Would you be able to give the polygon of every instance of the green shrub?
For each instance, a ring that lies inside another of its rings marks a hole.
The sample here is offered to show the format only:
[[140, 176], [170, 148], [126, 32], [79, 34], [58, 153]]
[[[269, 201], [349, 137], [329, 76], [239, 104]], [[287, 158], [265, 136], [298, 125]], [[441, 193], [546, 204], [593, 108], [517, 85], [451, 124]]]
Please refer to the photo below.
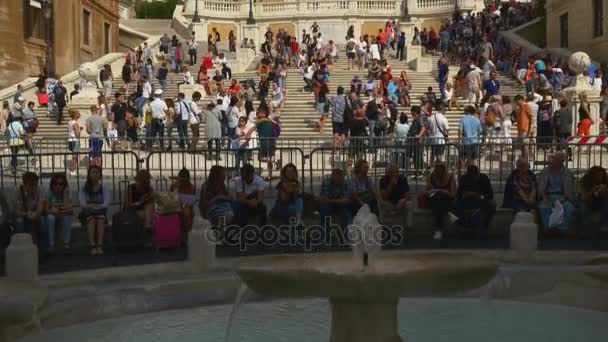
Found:
[[162, 1], [154, 1], [150, 2], [144, 1], [140, 1], [136, 4], [135, 8], [136, 12], [136, 17], [139, 19], [172, 19], [173, 13], [175, 9], [177, 0], [166, 0]]

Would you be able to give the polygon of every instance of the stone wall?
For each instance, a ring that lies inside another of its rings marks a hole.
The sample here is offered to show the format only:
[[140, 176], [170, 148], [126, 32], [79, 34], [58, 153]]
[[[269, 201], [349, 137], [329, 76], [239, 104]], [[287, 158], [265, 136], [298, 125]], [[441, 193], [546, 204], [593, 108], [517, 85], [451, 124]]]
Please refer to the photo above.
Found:
[[[236, 25], [231, 23], [213, 22], [209, 22], [207, 26], [207, 30], [208, 34], [212, 34], [212, 28], [216, 28], [220, 35], [222, 42], [228, 42], [229, 33], [232, 29], [237, 37], [238, 41], [238, 35], [239, 31]], [[207, 41], [207, 37], [201, 38], [197, 36], [197, 40]]]
[[[70, 72], [78, 67], [81, 63], [94, 60], [105, 55], [104, 44], [104, 23], [109, 23], [109, 52], [117, 51], [119, 46], [118, 23], [119, 0], [62, 0], [53, 2], [54, 30], [54, 51], [55, 71], [61, 75]], [[16, 83], [30, 76], [34, 76], [41, 72], [41, 68], [45, 63], [45, 56], [46, 44], [43, 39], [25, 38], [24, 29], [24, 0], [1, 0], [0, 5], [0, 36], [5, 38], [0, 40], [0, 89]], [[83, 8], [88, 10], [90, 14], [90, 41], [87, 47], [82, 41], [83, 26]]]
[[547, 48], [560, 48], [560, 17], [567, 13], [568, 15], [568, 49], [572, 51], [585, 51], [591, 56], [593, 60], [602, 61], [608, 60], [608, 27], [607, 23], [608, 5], [608, 1], [604, 1], [604, 35], [599, 37], [593, 37], [593, 10], [592, 1], [547, 0]]

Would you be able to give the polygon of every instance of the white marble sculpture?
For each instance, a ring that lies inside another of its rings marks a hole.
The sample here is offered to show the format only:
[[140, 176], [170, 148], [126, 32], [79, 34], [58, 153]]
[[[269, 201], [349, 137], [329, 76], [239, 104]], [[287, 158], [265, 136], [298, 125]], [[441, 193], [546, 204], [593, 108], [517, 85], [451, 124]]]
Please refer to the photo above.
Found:
[[92, 86], [97, 87], [96, 83], [97, 81], [98, 70], [97, 66], [93, 63], [89, 62], [84, 62], [86, 63], [81, 64], [78, 70], [79, 75], [83, 81], [82, 82], [84, 86]]

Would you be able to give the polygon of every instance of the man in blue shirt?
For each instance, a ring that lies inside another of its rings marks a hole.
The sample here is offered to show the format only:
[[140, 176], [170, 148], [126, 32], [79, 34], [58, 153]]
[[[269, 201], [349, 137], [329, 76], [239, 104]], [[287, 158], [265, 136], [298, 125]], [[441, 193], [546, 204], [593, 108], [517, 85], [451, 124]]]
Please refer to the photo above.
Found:
[[500, 95], [500, 85], [501, 87], [500, 81], [496, 79], [497, 75], [498, 74], [494, 71], [493, 70], [490, 74], [490, 79], [483, 82], [483, 88], [485, 93], [481, 103], [482, 107], [492, 96]]
[[400, 61], [402, 61], [404, 56], [405, 38], [405, 34], [403, 31], [399, 33], [399, 35], [397, 43], [397, 51], [396, 58], [399, 58]]
[[449, 71], [449, 67], [446, 59], [442, 58], [440, 62], [440, 64], [438, 72], [438, 81], [441, 94], [441, 100], [445, 102], [447, 98], [446, 90], [446, 86], [448, 79]]
[[462, 139], [462, 154], [463, 152], [462, 158], [469, 162], [476, 160], [479, 156], [479, 138], [482, 133], [482, 126], [479, 119], [475, 116], [474, 117], [475, 108], [471, 106], [467, 106], [465, 109], [465, 115], [461, 120], [459, 126], [459, 139]]
[[320, 196], [320, 226], [324, 228], [325, 241], [330, 242], [331, 238], [331, 218], [334, 214], [339, 216], [340, 222], [340, 227], [344, 233], [350, 222], [350, 215], [349, 206], [351, 202], [349, 189], [344, 177], [344, 171], [341, 169], [334, 169], [330, 177], [323, 180]]

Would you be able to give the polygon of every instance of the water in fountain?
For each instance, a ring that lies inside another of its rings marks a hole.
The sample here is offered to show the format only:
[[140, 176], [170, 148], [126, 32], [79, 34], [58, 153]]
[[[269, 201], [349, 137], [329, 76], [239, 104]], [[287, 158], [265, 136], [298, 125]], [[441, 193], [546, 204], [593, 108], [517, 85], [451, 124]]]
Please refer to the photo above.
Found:
[[354, 218], [353, 222], [348, 228], [349, 232], [348, 234], [352, 248], [355, 265], [360, 264], [365, 268], [371, 263], [370, 260], [380, 252], [382, 248], [382, 227], [378, 220], [376, 215], [372, 212], [367, 204], [361, 207]]
[[240, 307], [244, 301], [246, 295], [249, 289], [250, 288], [243, 282], [238, 292], [227, 322], [225, 334], [224, 342], [230, 342], [230, 335], [232, 326], [237, 312]]

